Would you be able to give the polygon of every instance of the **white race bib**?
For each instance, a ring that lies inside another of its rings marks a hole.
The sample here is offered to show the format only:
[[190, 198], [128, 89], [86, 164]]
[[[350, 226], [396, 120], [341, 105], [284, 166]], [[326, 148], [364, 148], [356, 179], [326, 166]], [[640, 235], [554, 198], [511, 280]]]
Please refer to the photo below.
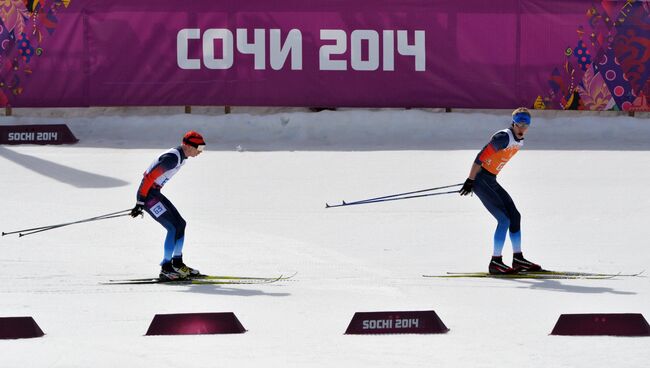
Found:
[[160, 202], [158, 202], [158, 203], [151, 207], [150, 210], [153, 215], [157, 218], [159, 217], [167, 211], [167, 210], [164, 205]]

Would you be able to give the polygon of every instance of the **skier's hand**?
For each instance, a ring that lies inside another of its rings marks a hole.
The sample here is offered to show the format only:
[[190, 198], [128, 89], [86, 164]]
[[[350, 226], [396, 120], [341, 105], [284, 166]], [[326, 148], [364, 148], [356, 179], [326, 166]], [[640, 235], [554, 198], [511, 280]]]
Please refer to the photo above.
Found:
[[143, 210], [144, 206], [141, 204], [139, 203], [134, 206], [130, 213], [130, 216], [134, 218], [143, 214]]
[[472, 193], [473, 189], [474, 180], [468, 178], [463, 185], [459, 192], [461, 196], [464, 196], [469, 194]]

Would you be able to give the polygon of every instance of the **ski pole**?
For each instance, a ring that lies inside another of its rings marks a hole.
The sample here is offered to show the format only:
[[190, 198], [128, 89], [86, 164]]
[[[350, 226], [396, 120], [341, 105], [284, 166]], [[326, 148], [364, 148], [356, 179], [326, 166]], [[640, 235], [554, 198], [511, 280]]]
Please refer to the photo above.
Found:
[[86, 219], [65, 223], [60, 224], [43, 226], [34, 228], [26, 229], [19, 230], [10, 232], [2, 232], [2, 236], [7, 235], [18, 233], [25, 232], [47, 228], [65, 226], [77, 223], [84, 222], [101, 219], [104, 217], [120, 214], [131, 210], [126, 209], [128, 210], [124, 210], [111, 213], [97, 216]]
[[8, 232], [2, 232], [2, 236], [14, 234], [19, 233], [29, 233], [37, 231], [44, 231], [50, 229], [81, 223], [86, 222], [95, 221], [110, 218], [119, 217], [115, 215], [123, 214], [121, 216], [128, 214], [127, 211], [131, 212], [130, 208], [125, 210], [119, 211], [107, 214], [97, 216], [81, 220], [65, 223], [60, 224], [43, 226], [39, 227]]
[[461, 190], [456, 190], [454, 191], [450, 191], [434, 193], [424, 194], [409, 196], [393, 198], [387, 198], [374, 200], [370, 200], [351, 202], [347, 203], [343, 202], [342, 204], [338, 205], [331, 205], [326, 208], [339, 207], [368, 204], [381, 202], [394, 201], [406, 199], [418, 198], [432, 196], [447, 194], [459, 193]]
[[84, 223], [86, 222], [95, 221], [131, 215], [127, 213], [125, 214], [115, 215], [98, 217], [94, 218], [77, 221], [69, 223], [61, 224], [57, 225], [53, 225], [45, 227], [32, 229], [33, 231], [28, 232], [25, 230], [19, 232], [18, 236], [20, 237], [50, 230], [74, 224]]
[[[37, 230], [29, 232], [23, 233], [19, 233], [19, 237], [20, 237], [46, 231], [66, 226], [73, 224], [71, 223], [72, 224], [59, 225], [47, 227]], [[102, 220], [126, 216], [130, 216], [129, 212], [124, 214], [122, 214], [109, 216], [98, 218], [92, 220], [88, 220], [76, 222], [73, 223], [76, 224], [86, 222]]]
[[400, 193], [378, 197], [360, 200], [349, 202], [342, 201], [342, 204], [338, 205], [330, 205], [326, 203], [326, 208], [334, 207], [338, 207], [355, 204], [359, 204], [367, 202], [371, 202], [384, 199], [420, 193], [442, 189], [444, 189], [463, 185], [463, 183], [458, 183], [460, 184], [455, 184], [426, 189], [408, 192]]

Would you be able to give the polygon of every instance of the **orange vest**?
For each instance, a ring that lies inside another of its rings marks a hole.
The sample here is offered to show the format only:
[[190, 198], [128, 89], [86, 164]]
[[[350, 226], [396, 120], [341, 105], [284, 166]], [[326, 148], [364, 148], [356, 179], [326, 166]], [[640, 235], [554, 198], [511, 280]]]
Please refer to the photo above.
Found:
[[523, 145], [523, 141], [517, 141], [514, 137], [512, 131], [509, 129], [505, 129], [495, 133], [505, 132], [508, 134], [509, 140], [508, 145], [503, 149], [497, 151], [493, 154], [484, 160], [482, 164], [482, 168], [486, 170], [495, 175], [497, 175], [506, 164], [519, 150]]

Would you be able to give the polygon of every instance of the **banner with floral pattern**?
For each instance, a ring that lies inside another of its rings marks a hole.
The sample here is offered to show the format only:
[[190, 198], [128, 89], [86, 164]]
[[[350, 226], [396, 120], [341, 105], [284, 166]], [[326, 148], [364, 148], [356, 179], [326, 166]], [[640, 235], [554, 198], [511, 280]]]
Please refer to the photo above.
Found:
[[249, 0], [235, 2], [162, 0], [137, 2], [127, 0], [0, 0], [0, 106], [29, 107], [202, 105], [272, 106], [510, 108], [521, 106], [548, 109], [650, 111], [650, 2], [629, 0], [508, 0], [489, 2], [482, 0], [444, 1], [416, 0], [323, 0], [318, 2]]
[[10, 96], [17, 97], [21, 95], [24, 89], [25, 80], [30, 78], [34, 72], [32, 60], [43, 53], [42, 44], [45, 38], [52, 36], [57, 27], [59, 9], [69, 7], [71, 0], [0, 0], [0, 106], [8, 106]]
[[647, 98], [650, 93], [650, 3], [645, 1], [629, 1], [602, 1], [590, 3], [585, 12], [586, 23], [576, 25], [576, 34], [575, 45], [567, 47], [561, 64], [553, 68], [548, 81], [548, 89], [536, 98], [535, 108], [544, 108], [576, 110], [650, 111]]

